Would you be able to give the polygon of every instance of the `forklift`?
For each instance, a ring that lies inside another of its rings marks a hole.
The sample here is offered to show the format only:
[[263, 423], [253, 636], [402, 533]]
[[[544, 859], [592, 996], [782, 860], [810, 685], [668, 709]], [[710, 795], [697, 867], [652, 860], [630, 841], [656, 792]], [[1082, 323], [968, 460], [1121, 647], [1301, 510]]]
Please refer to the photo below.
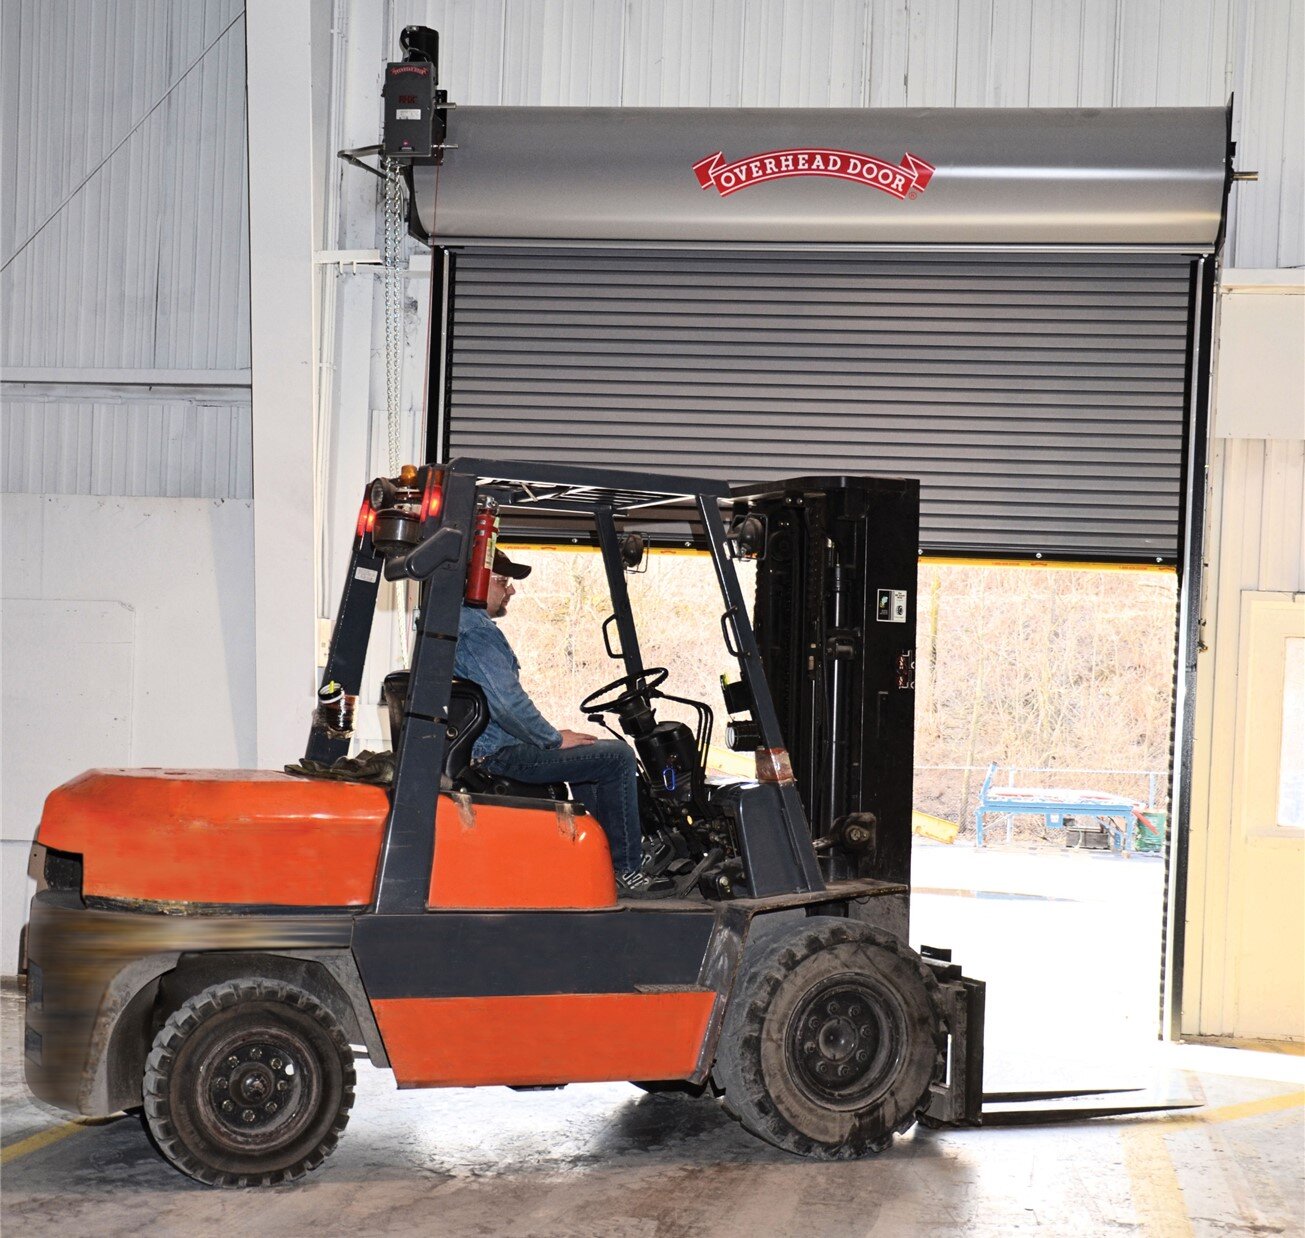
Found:
[[[43, 1101], [86, 1116], [139, 1108], [158, 1149], [181, 1171], [215, 1186], [275, 1185], [315, 1169], [336, 1145], [353, 1105], [355, 1052], [392, 1071], [399, 1087], [549, 1087], [615, 1079], [713, 1096], [754, 1135], [797, 1155], [841, 1159], [881, 1151], [914, 1123], [977, 1123], [982, 1105], [983, 984], [963, 976], [945, 952], [908, 947], [918, 483], [898, 479], [811, 477], [755, 485], [511, 461], [457, 459], [374, 480], [366, 492], [302, 768], [348, 772], [351, 718], [382, 580], [415, 582], [418, 598], [411, 668], [386, 678], [395, 731], [392, 783], [263, 771], [92, 770], [48, 796], [34, 849], [35, 894], [27, 935], [26, 1076]], [[585, 698], [583, 712], [627, 738], [638, 755], [641, 820], [650, 864], [676, 884], [672, 898], [619, 900], [605, 833], [563, 786], [529, 785], [486, 773], [470, 756], [489, 715], [481, 688], [453, 674], [461, 607], [482, 598], [501, 522], [541, 513], [589, 528], [603, 561], [612, 605], [603, 640], [623, 673]], [[644, 664], [626, 581], [648, 552], [639, 528], [662, 512], [680, 513], [715, 569], [719, 639], [732, 670], [718, 707], [669, 694], [666, 669]], [[755, 754], [755, 779], [708, 777], [707, 748], [721, 710], [732, 749]], [[735, 567], [740, 559], [757, 563], [755, 627]], [[698, 726], [657, 716], [667, 700], [691, 708]]]

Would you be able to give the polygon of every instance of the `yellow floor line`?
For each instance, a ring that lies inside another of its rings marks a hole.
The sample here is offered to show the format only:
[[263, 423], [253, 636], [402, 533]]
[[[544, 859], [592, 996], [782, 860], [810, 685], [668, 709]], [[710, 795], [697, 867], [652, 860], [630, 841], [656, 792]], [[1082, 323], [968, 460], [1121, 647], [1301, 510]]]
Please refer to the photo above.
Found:
[[1201, 1112], [1172, 1117], [1131, 1127], [1123, 1133], [1125, 1160], [1129, 1174], [1133, 1201], [1144, 1232], [1161, 1238], [1187, 1238], [1194, 1233], [1173, 1162], [1166, 1143], [1166, 1136], [1175, 1129], [1217, 1124], [1257, 1116], [1263, 1116], [1305, 1106], [1305, 1090], [1217, 1107]]
[[0, 1149], [0, 1165], [4, 1165], [55, 1143], [84, 1129], [86, 1124], [78, 1122], [70, 1122], [37, 1133]]
[[1305, 1106], [1305, 1089], [1294, 1092], [1267, 1097], [1256, 1100], [1241, 1102], [1175, 1117], [1162, 1123], [1165, 1129], [1171, 1129], [1177, 1126], [1202, 1125], [1214, 1124], [1256, 1116], [1261, 1116]]
[[1174, 1166], [1165, 1141], [1166, 1130], [1171, 1124], [1154, 1123], [1132, 1127], [1123, 1133], [1124, 1155], [1131, 1186], [1131, 1193], [1141, 1230], [1151, 1238], [1187, 1238], [1194, 1233]]

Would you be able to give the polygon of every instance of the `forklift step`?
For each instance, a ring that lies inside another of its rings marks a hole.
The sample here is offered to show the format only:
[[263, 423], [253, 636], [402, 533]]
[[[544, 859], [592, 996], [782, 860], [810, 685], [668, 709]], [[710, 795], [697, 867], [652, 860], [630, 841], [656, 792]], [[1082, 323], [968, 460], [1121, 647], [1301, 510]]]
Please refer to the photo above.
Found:
[[714, 991], [697, 985], [657, 984], [636, 984], [634, 988], [635, 992], [643, 994], [691, 993], [706, 993]]

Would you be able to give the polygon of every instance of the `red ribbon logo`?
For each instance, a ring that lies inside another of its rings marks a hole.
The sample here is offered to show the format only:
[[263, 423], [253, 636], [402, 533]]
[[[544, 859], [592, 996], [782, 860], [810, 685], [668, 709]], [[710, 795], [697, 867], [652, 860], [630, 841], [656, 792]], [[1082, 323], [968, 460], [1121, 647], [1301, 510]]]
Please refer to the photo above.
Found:
[[719, 150], [692, 166], [702, 189], [713, 187], [724, 197], [755, 184], [793, 176], [824, 176], [851, 181], [876, 188], [898, 199], [914, 196], [926, 188], [935, 170], [934, 166], [906, 152], [901, 164], [895, 165], [862, 153], [843, 150], [818, 148], [797, 148], [761, 153], [727, 164]]

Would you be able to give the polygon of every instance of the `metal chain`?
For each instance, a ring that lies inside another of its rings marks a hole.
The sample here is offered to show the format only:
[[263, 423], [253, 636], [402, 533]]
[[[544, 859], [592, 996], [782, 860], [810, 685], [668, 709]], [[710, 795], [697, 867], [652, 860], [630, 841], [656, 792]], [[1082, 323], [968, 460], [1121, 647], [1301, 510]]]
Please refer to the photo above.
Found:
[[[401, 454], [403, 321], [400, 261], [403, 238], [404, 189], [397, 160], [387, 158], [383, 162], [384, 180], [383, 251], [384, 342], [386, 385], [386, 406], [389, 476], [396, 476], [402, 465]], [[406, 582], [397, 581], [394, 595], [397, 637], [402, 665], [407, 668], [410, 664], [407, 594]]]

